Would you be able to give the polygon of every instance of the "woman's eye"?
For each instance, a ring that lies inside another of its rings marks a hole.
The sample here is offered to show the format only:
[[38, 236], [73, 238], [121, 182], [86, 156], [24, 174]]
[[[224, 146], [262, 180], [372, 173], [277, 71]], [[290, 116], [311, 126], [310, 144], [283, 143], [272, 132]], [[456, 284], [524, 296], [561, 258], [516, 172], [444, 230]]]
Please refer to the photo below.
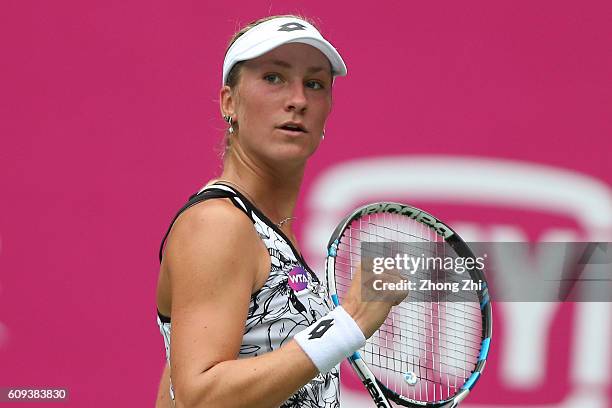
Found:
[[268, 74], [264, 76], [264, 80], [271, 83], [279, 83], [280, 81], [280, 76], [276, 74]]
[[322, 83], [318, 81], [311, 80], [306, 82], [306, 86], [312, 89], [323, 89], [324, 87]]

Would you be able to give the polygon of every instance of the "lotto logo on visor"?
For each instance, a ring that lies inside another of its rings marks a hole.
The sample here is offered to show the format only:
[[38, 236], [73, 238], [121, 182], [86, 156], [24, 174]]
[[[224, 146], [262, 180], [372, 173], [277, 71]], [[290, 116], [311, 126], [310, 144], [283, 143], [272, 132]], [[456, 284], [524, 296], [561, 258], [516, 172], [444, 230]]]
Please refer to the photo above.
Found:
[[286, 31], [288, 32], [298, 30], [305, 30], [306, 26], [296, 22], [292, 22], [290, 23], [286, 23], [280, 26], [281, 27], [277, 30], [280, 31]]

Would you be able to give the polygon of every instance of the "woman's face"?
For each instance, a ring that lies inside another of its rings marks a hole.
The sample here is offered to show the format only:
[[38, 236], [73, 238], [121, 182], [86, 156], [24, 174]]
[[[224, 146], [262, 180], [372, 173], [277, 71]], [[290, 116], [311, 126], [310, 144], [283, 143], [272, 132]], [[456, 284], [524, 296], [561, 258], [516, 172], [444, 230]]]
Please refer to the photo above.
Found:
[[237, 148], [236, 142], [245, 153], [267, 162], [303, 164], [319, 145], [327, 116], [330, 112], [332, 97], [331, 91], [332, 83], [331, 67], [327, 58], [317, 49], [309, 45], [300, 43], [292, 43], [283, 45], [257, 58], [244, 62], [241, 68], [237, 89], [233, 90], [229, 109], [233, 111], [239, 130], [232, 141], [232, 149]]

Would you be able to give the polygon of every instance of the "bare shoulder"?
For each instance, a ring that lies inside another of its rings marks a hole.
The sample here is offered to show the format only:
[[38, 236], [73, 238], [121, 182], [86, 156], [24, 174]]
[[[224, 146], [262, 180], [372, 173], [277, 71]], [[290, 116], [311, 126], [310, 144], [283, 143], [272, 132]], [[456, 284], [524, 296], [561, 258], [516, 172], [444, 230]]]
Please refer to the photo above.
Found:
[[215, 199], [203, 201], [185, 210], [176, 220], [171, 233], [174, 237], [192, 233], [199, 234], [213, 231], [219, 234], [220, 230], [213, 230], [217, 227], [223, 227], [225, 233], [238, 234], [246, 234], [253, 231], [253, 225], [251, 220], [239, 209], [226, 199]]
[[244, 285], [251, 288], [255, 287], [262, 264], [260, 259], [267, 254], [250, 218], [242, 211], [234, 206], [229, 200], [217, 199], [201, 202], [184, 211], [177, 219], [169, 236], [164, 256], [171, 288], [173, 292], [180, 288], [188, 290], [194, 286], [185, 287], [178, 281], [192, 283], [199, 282], [213, 288], [212, 284], [218, 277], [227, 276], [225, 272], [233, 269], [235, 278], [240, 278]]
[[172, 266], [179, 259], [185, 256], [189, 252], [195, 253], [202, 252], [215, 252], [222, 256], [224, 252], [240, 250], [247, 250], [257, 243], [258, 239], [251, 220], [240, 210], [227, 200], [217, 199], [206, 201], [193, 206], [184, 211], [177, 219], [168, 238], [166, 253], [171, 271]]

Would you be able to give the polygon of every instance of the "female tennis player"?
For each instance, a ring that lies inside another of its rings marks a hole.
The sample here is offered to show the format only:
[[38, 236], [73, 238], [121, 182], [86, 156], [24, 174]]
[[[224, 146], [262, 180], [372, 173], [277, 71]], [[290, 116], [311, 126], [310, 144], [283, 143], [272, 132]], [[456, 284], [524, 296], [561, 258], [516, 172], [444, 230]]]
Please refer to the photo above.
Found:
[[222, 175], [193, 196], [175, 217], [160, 251], [161, 265], [157, 291], [158, 321], [164, 340], [170, 368], [162, 379], [158, 407], [163, 403], [183, 407], [339, 407], [339, 383], [338, 364], [361, 346], [383, 322], [391, 307], [402, 299], [369, 303], [361, 302], [358, 280], [354, 281], [351, 292], [341, 307], [332, 310], [324, 283], [320, 282], [301, 256], [292, 228], [293, 214], [307, 160], [315, 152], [323, 137], [325, 123], [331, 109], [333, 78], [346, 75], [345, 64], [337, 51], [312, 24], [297, 16], [274, 16], [251, 23], [235, 35], [225, 56], [220, 94], [221, 113], [228, 125]]

